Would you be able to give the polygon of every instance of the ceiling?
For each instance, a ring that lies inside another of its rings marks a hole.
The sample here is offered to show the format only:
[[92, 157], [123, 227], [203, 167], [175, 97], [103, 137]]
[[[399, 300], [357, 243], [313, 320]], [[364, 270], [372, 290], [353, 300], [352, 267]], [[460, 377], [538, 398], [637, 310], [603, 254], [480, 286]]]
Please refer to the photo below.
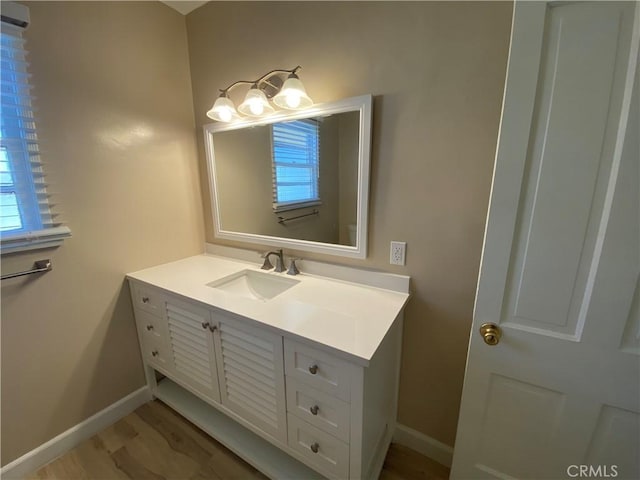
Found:
[[185, 15], [206, 3], [209, 0], [203, 1], [176, 0], [172, 1], [163, 1], [161, 2], [176, 10], [182, 14]]

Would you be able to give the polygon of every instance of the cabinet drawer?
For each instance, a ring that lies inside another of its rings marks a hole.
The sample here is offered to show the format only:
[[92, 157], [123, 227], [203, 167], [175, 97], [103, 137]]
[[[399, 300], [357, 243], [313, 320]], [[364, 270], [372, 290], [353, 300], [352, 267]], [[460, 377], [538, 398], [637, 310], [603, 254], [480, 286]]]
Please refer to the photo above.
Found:
[[162, 318], [137, 309], [135, 311], [135, 317], [138, 329], [140, 341], [144, 341], [147, 339], [161, 339], [165, 342], [167, 338], [166, 323]]
[[291, 377], [287, 377], [286, 382], [287, 408], [288, 412], [298, 417], [345, 442], [349, 442], [350, 422], [350, 405], [343, 401], [295, 380]]
[[170, 358], [169, 351], [164, 341], [159, 338], [152, 338], [148, 337], [141, 341], [141, 347], [143, 359], [146, 363], [168, 369], [168, 366]]
[[347, 362], [337, 359], [330, 354], [285, 338], [285, 371], [287, 375], [303, 382], [317, 389], [346, 401], [350, 400], [349, 374], [352, 366]]
[[158, 316], [162, 316], [162, 311], [163, 299], [160, 293], [156, 290], [137, 283], [132, 283], [132, 299], [134, 308], [145, 311]]
[[304, 457], [309, 465], [313, 466], [322, 474], [333, 479], [347, 479], [349, 474], [349, 445], [301, 420], [290, 413], [287, 417], [288, 423], [288, 443], [290, 447]]

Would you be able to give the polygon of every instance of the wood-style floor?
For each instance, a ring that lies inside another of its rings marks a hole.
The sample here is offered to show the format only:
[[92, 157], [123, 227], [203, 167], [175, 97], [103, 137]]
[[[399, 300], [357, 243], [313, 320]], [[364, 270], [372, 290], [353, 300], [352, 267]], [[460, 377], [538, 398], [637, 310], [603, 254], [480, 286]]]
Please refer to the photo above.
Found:
[[[260, 480], [266, 477], [164, 404], [156, 400], [142, 406], [134, 412], [81, 444], [66, 454], [30, 475], [26, 479], [48, 479], [67, 480], [83, 479], [187, 480]], [[449, 469], [408, 448], [392, 444], [385, 461], [380, 480], [446, 480], [449, 475]]]

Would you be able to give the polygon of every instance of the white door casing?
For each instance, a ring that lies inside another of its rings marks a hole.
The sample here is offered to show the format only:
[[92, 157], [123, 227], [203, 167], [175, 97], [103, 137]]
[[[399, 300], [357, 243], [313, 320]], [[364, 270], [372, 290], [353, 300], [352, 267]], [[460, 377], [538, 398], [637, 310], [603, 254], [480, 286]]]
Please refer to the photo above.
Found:
[[[640, 182], [638, 46], [640, 39], [640, 9], [636, 2], [516, 2], [498, 147], [451, 478], [577, 478], [581, 465], [616, 478], [640, 478], [640, 322], [639, 318], [640, 232]], [[477, 330], [486, 321], [499, 325], [504, 335], [497, 346], [486, 345]]]

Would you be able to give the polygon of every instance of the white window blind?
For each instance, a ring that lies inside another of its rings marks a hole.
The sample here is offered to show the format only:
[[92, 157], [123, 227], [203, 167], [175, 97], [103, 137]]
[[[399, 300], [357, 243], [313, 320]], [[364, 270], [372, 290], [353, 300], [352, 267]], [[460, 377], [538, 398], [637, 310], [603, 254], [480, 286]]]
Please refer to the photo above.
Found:
[[41, 164], [32, 105], [32, 96], [28, 70], [27, 54], [21, 28], [2, 22], [0, 34], [1, 66], [0, 75], [1, 83], [0, 166], [0, 238], [3, 253], [34, 248], [44, 248], [59, 244], [63, 238], [71, 235], [69, 229], [56, 220], [57, 215], [50, 209], [44, 173]]
[[273, 207], [276, 212], [320, 204], [319, 191], [319, 126], [317, 121], [305, 119], [282, 123], [272, 124], [273, 168]]

